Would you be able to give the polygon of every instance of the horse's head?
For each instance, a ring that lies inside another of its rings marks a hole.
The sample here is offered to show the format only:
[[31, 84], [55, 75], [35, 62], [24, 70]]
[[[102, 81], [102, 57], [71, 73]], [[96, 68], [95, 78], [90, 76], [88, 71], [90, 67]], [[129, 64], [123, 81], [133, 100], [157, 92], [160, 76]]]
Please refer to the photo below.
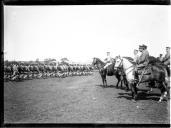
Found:
[[111, 61], [114, 65], [116, 61], [115, 58], [111, 58]]
[[116, 57], [115, 60], [115, 66], [114, 67], [115, 69], [120, 68], [123, 66], [123, 59], [120, 57]]
[[92, 65], [95, 65], [93, 66], [97, 65], [97, 58], [94, 57], [93, 60]]

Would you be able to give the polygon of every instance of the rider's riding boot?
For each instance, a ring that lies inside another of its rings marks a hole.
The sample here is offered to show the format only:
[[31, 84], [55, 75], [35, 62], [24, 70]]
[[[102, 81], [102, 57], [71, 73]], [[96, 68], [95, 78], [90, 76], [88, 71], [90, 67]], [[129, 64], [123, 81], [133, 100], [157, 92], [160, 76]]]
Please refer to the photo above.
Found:
[[136, 72], [135, 70], [134, 75], [135, 82], [138, 82], [139, 79], [137, 71]]

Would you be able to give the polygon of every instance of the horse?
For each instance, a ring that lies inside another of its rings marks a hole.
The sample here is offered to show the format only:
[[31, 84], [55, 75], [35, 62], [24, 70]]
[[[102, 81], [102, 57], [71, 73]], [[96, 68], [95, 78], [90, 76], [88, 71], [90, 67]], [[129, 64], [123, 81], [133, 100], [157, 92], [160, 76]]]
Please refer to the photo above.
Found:
[[107, 86], [106, 76], [111, 76], [115, 75], [116, 79], [117, 77], [117, 82], [116, 86], [117, 88], [119, 84], [121, 81], [121, 88], [122, 86], [122, 82], [123, 80], [125, 84], [127, 89], [126, 89], [128, 92], [129, 88], [127, 82], [127, 81], [124, 76], [122, 81], [121, 78], [121, 76], [120, 71], [122, 70], [115, 70], [114, 67], [115, 63], [114, 65], [115, 62], [107, 67], [106, 69], [102, 68], [105, 66], [105, 63], [98, 58], [93, 58], [93, 63], [92, 63], [95, 67], [96, 65], [99, 70], [99, 74], [100, 73], [102, 79], [103, 85], [104, 86], [106, 85]]
[[[140, 81], [138, 81], [138, 83], [135, 81], [134, 74], [133, 74], [135, 66], [136, 63], [129, 59], [129, 57], [122, 57], [118, 58], [117, 57], [115, 64], [115, 68], [122, 67], [123, 67], [124, 71], [126, 75], [126, 77], [131, 88], [132, 96], [133, 100], [136, 100], [138, 95], [137, 90], [137, 85], [139, 85], [141, 83], [150, 82], [148, 83], [153, 83], [155, 82], [159, 84], [158, 88], [160, 89], [161, 93], [161, 94], [160, 98], [158, 102], [160, 102], [162, 101], [165, 96], [166, 98], [167, 92], [167, 81], [166, 76], [167, 78], [167, 72], [164, 66], [160, 65], [161, 64], [149, 63], [148, 65], [143, 71], [144, 75], [141, 75]], [[149, 70], [144, 70], [147, 68]]]

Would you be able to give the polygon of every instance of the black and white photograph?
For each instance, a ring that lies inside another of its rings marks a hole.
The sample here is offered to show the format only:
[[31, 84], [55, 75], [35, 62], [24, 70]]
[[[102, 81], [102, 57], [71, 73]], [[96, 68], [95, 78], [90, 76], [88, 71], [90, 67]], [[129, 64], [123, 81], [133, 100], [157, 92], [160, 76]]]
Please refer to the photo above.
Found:
[[115, 124], [170, 124], [170, 44], [171, 40], [170, 36], [171, 28], [171, 10], [170, 6], [162, 5], [52, 5], [47, 5], [41, 6], [37, 5], [31, 6], [4, 5], [4, 47], [3, 51], [4, 55], [4, 86], [4, 123], [9, 124], [33, 124], [56, 123], [54, 124], [67, 123]]

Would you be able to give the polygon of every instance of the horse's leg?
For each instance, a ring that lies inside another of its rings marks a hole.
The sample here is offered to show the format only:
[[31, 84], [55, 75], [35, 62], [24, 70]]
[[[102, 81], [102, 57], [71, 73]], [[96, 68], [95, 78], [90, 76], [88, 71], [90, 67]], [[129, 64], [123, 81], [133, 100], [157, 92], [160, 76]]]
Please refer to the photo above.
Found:
[[104, 79], [106, 87], [107, 87], [107, 85], [106, 74], [104, 78]]
[[133, 100], [135, 101], [137, 98], [137, 92], [136, 83], [131, 83], [130, 85], [132, 93]]
[[123, 80], [121, 78], [120, 82], [120, 86], [122, 89]]
[[158, 103], [162, 101], [164, 98], [165, 97], [166, 97], [167, 93], [166, 89], [167, 90], [164, 83], [162, 82], [159, 83], [159, 88], [161, 92], [161, 95], [159, 100]]
[[102, 82], [104, 87], [104, 76], [101, 74]]
[[123, 79], [124, 83], [125, 84], [127, 89], [125, 90], [128, 91], [129, 90], [128, 83], [127, 79], [126, 79], [124, 75]]
[[120, 83], [122, 89], [123, 77], [124, 76], [120, 76], [121, 85]]
[[150, 90], [146, 92], [149, 94], [151, 94], [149, 93], [153, 91], [152, 87], [154, 87], [155, 83], [155, 81], [151, 81], [148, 83], [150, 87]]
[[167, 94], [169, 97], [170, 93], [169, 95], [169, 89], [167, 85], [167, 82], [163, 82], [163, 83], [165, 90], [164, 94], [164, 98], [167, 98]]
[[134, 85], [135, 89], [134, 87], [135, 91], [134, 99], [137, 100], [138, 95], [137, 90], [137, 86], [136, 88], [137, 83], [134, 83]]
[[104, 78], [102, 78], [103, 85], [104, 87]]
[[[168, 97], [166, 98], [170, 99], [170, 81], [169, 77], [167, 78], [165, 78], [165, 82], [164, 83], [166, 87]], [[170, 71], [170, 70], [169, 69], [169, 71]]]
[[132, 98], [134, 98], [134, 94], [133, 83], [129, 83], [130, 85], [131, 92]]
[[117, 80], [116, 88], [118, 88], [118, 87], [120, 80], [118, 77]]

